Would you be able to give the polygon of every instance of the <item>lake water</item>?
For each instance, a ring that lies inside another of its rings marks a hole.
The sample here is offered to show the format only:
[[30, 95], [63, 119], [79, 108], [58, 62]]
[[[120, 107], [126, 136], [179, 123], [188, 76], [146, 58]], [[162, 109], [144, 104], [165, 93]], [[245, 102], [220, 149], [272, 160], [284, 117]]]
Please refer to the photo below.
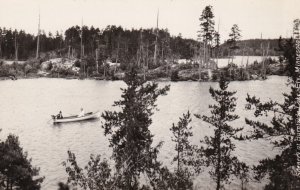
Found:
[[[125, 87], [124, 83], [120, 81], [71, 80], [59, 79], [42, 79], [26, 79], [14, 81], [0, 81], [0, 128], [2, 128], [0, 139], [4, 140], [9, 133], [18, 135], [22, 145], [32, 159], [33, 164], [41, 168], [40, 174], [46, 177], [41, 189], [57, 189], [58, 181], [66, 181], [67, 177], [64, 168], [61, 163], [67, 159], [67, 150], [70, 150], [76, 154], [79, 163], [83, 167], [89, 159], [90, 154], [99, 154], [108, 158], [111, 154], [107, 138], [103, 134], [101, 126], [101, 120], [86, 122], [54, 125], [49, 122], [50, 115], [62, 110], [63, 115], [77, 114], [82, 106], [87, 111], [98, 111], [111, 110], [113, 102], [119, 99], [121, 94], [120, 87]], [[211, 82], [200, 83], [196, 82], [161, 82], [160, 85], [171, 84], [171, 89], [167, 96], [158, 98], [158, 110], [153, 116], [153, 123], [150, 129], [155, 136], [154, 141], [155, 145], [161, 140], [165, 142], [160, 152], [160, 159], [164, 164], [169, 166], [174, 155], [174, 145], [171, 139], [171, 133], [169, 129], [173, 122], [178, 122], [178, 117], [189, 109], [192, 113], [209, 114], [208, 105], [213, 102], [208, 92], [210, 86], [217, 87], [217, 83]], [[234, 126], [245, 126], [244, 117], [251, 115], [249, 111], [244, 110], [246, 93], [259, 96], [264, 100], [272, 99], [278, 101], [283, 101], [282, 92], [287, 92], [289, 88], [285, 85], [287, 77], [270, 76], [268, 80], [262, 81], [231, 82], [230, 90], [237, 90], [238, 104], [237, 113], [242, 117], [233, 123]], [[257, 164], [260, 159], [274, 156], [278, 151], [273, 149], [271, 144], [261, 141], [237, 142], [237, 148], [235, 154], [243, 161], [249, 164]], [[213, 128], [209, 128], [207, 124], [193, 117], [192, 125], [194, 134], [192, 141], [196, 145], [206, 135], [212, 134]], [[195, 185], [197, 189], [213, 189], [214, 185], [206, 171], [195, 178]], [[264, 183], [260, 183], [251, 181], [248, 185], [248, 189], [262, 189]], [[230, 189], [239, 189], [240, 182], [236, 180], [230, 184]]]
[[[240, 67], [241, 65], [246, 66], [247, 60], [249, 65], [254, 63], [255, 61], [260, 62], [262, 61], [262, 56], [234, 56], [233, 61], [236, 65]], [[220, 58], [222, 59], [218, 59], [218, 66], [219, 68], [226, 67], [228, 64], [228, 58]], [[268, 56], [273, 59], [278, 60], [278, 56]], [[230, 61], [231, 63], [231, 58]]]

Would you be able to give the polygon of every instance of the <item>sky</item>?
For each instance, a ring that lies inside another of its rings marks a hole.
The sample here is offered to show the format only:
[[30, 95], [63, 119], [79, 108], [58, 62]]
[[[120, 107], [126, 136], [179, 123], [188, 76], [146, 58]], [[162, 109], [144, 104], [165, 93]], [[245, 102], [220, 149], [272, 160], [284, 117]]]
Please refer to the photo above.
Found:
[[84, 25], [98, 27], [102, 29], [109, 25], [114, 25], [121, 26], [128, 29], [135, 28], [150, 28], [156, 26], [156, 16], [159, 9], [159, 28], [167, 28], [173, 36], [180, 33], [185, 38], [190, 38], [197, 39], [197, 32], [200, 28], [200, 23], [199, 18], [205, 6], [212, 5], [215, 18], [215, 28], [218, 29], [221, 35], [221, 41], [228, 39], [228, 35], [233, 24], [237, 24], [241, 30], [242, 39], [251, 39], [263, 37], [264, 38], [277, 38], [281, 36], [285, 37], [290, 36], [292, 32], [293, 20], [300, 17], [300, 0], [0, 0], [0, 27], [22, 29], [29, 33], [36, 34], [37, 32], [39, 10], [41, 17], [41, 29], [48, 33], [57, 31], [61, 32], [74, 25], [81, 25], [82, 19]]

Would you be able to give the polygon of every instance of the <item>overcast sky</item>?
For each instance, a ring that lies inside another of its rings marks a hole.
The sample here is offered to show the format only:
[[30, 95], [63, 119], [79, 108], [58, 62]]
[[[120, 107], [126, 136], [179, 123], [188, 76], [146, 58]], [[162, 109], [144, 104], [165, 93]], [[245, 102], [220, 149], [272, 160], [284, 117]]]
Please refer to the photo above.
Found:
[[181, 33], [183, 37], [196, 39], [199, 28], [199, 18], [203, 9], [207, 5], [212, 5], [215, 16], [216, 27], [220, 25], [219, 29], [222, 41], [228, 38], [228, 34], [230, 29], [233, 24], [238, 24], [242, 32], [242, 39], [260, 38], [262, 32], [263, 38], [278, 38], [280, 35], [285, 36], [290, 36], [292, 31], [292, 23], [295, 18], [300, 18], [300, 0], [0, 0], [0, 27], [23, 29], [27, 32], [32, 33], [37, 33], [38, 16], [39, 8], [41, 15], [41, 29], [47, 32], [52, 32], [64, 30], [73, 25], [81, 25], [81, 17], [85, 25], [103, 28], [109, 25], [120, 25], [125, 28], [129, 29], [134, 28], [148, 28], [156, 26], [156, 16], [158, 8], [159, 10], [159, 28], [168, 28], [172, 35], [177, 35]]

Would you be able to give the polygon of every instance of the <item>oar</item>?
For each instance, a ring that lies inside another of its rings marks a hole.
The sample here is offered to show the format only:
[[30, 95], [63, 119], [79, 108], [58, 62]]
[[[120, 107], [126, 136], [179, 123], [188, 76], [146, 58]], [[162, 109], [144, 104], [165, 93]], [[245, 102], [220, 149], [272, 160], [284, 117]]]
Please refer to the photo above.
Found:
[[56, 117], [53, 115], [51, 115], [51, 119], [50, 119], [46, 122], [49, 123], [49, 121], [53, 120], [53, 116]]
[[52, 119], [53, 118], [49, 119], [46, 123], [48, 124]]

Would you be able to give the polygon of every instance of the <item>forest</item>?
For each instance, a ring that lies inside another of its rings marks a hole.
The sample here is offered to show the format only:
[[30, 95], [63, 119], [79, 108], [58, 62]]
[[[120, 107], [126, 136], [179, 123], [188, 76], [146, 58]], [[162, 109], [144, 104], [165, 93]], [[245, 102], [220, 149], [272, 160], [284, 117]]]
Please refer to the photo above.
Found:
[[[158, 45], [160, 47], [158, 51], [160, 56], [165, 58], [171, 55], [170, 53], [178, 58], [185, 59], [189, 59], [193, 57], [194, 51], [197, 44], [195, 40], [182, 38], [180, 34], [177, 36], [171, 36], [167, 29], [160, 29], [157, 31], [154, 29], [132, 29], [130, 30], [124, 29], [120, 26], [108, 26], [104, 29], [84, 26], [82, 28], [76, 25], [69, 28], [63, 34], [58, 32], [55, 35], [51, 33], [46, 34], [43, 30], [40, 35], [40, 52], [45, 53], [53, 51], [60, 55], [66, 56], [70, 47], [74, 57], [80, 57], [81, 36], [82, 34], [82, 43], [84, 47], [84, 56], [95, 56], [95, 51], [97, 48], [101, 49], [101, 53], [104, 57], [121, 62], [129, 62], [136, 58], [137, 51], [142, 42], [146, 49], [147, 46], [148, 55], [153, 57], [154, 47], [157, 34], [159, 36]], [[35, 57], [37, 40], [37, 36], [29, 34], [22, 30], [20, 31], [4, 28], [0, 28], [0, 58], [5, 59], [15, 59], [15, 51], [18, 50], [18, 60], [25, 60], [32, 57]]]
[[[205, 71], [207, 64], [216, 65], [216, 58], [230, 58], [236, 55], [246, 56], [250, 56], [254, 55], [259, 56], [276, 56], [281, 54], [279, 46], [280, 39], [265, 39], [241, 40], [241, 33], [237, 25], [233, 25], [229, 38], [224, 43], [220, 44], [221, 37], [214, 29], [206, 34], [199, 33], [198, 40], [182, 38], [181, 34], [176, 36], [172, 36], [167, 29], [126, 29], [112, 25], [102, 29], [84, 26], [73, 26], [69, 28], [63, 33], [56, 32], [55, 35], [51, 33], [46, 34], [43, 30], [39, 36], [39, 51], [37, 51], [37, 36], [29, 34], [22, 30], [20, 31], [4, 28], [0, 28], [0, 77], [12, 77], [13, 79], [17, 77], [41, 77], [38, 73], [41, 70], [43, 62], [56, 58], [62, 58], [62, 62], [69, 60], [75, 60], [75, 66], [81, 69], [79, 73], [58, 66], [48, 65], [46, 72], [48, 77], [94, 77], [104, 79], [122, 79], [127, 68], [133, 64], [139, 69], [139, 73], [143, 73], [148, 79], [169, 78], [174, 81], [183, 80], [209, 80], [209, 74]], [[247, 80], [259, 78], [265, 78], [262, 69], [261, 63], [250, 63], [249, 69], [242, 68], [238, 68], [232, 60], [228, 66], [222, 69], [230, 80]], [[276, 66], [277, 61], [268, 58], [266, 61], [266, 74], [286, 75], [285, 65]], [[211, 79], [217, 79], [220, 72], [216, 66], [213, 66], [213, 71]], [[21, 64], [3, 65], [2, 63], [8, 60], [13, 61], [22, 61], [26, 64]], [[118, 69], [110, 68], [106, 61], [120, 64]], [[184, 61], [184, 65], [178, 64], [180, 60]], [[205, 69], [200, 71], [198, 68]], [[232, 72], [228, 70], [235, 70]]]
[[[84, 48], [84, 55], [95, 57], [95, 51], [97, 48], [101, 49], [101, 55], [105, 58], [110, 58], [111, 60], [123, 63], [128, 63], [136, 59], [138, 50], [141, 44], [148, 56], [148, 59], [153, 59], [156, 37], [158, 35], [158, 55], [160, 59], [174, 58], [177, 59], [192, 59], [195, 55], [200, 45], [198, 41], [193, 39], [185, 39], [180, 34], [176, 36], [172, 36], [167, 29], [161, 29], [157, 30], [152, 28], [150, 29], [125, 29], [120, 26], [108, 26], [104, 29], [84, 26], [82, 28], [76, 25], [68, 28], [64, 33], [59, 33], [58, 31], [54, 34], [43, 31], [40, 34], [40, 51], [42, 55], [48, 52], [55, 52], [57, 56], [67, 56], [69, 48], [74, 57], [80, 57], [81, 33], [82, 31], [82, 41]], [[16, 30], [4, 28], [0, 28], [0, 59], [16, 60], [16, 48], [17, 50], [17, 60], [25, 60], [36, 57], [37, 36], [29, 34], [22, 30]], [[279, 54], [278, 39], [252, 39], [248, 40], [239, 40], [237, 44], [239, 48], [234, 55], [261, 55], [261, 44], [269, 44], [270, 54], [275, 56]], [[219, 57], [225, 57], [229, 55], [228, 53], [229, 45], [226, 41], [220, 45]]]

